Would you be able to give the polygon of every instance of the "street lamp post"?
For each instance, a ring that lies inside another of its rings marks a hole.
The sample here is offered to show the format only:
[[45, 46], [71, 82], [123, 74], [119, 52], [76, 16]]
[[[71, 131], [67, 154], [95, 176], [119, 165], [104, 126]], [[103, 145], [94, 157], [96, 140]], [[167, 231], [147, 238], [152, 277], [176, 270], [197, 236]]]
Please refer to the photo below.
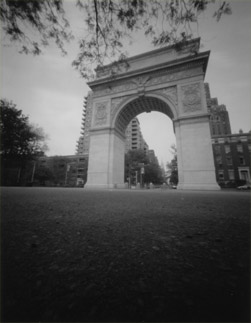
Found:
[[140, 186], [142, 189], [143, 185], [143, 181], [144, 167], [144, 163], [140, 163], [138, 164], [140, 167]]
[[70, 163], [68, 163], [66, 168], [65, 181], [65, 187], [67, 185], [68, 173], [70, 169]]
[[31, 182], [32, 184], [34, 180], [35, 170], [36, 166], [36, 162], [34, 160], [34, 162], [32, 173]]
[[143, 177], [144, 171], [144, 167], [141, 167], [140, 176], [140, 181], [141, 189], [143, 186]]

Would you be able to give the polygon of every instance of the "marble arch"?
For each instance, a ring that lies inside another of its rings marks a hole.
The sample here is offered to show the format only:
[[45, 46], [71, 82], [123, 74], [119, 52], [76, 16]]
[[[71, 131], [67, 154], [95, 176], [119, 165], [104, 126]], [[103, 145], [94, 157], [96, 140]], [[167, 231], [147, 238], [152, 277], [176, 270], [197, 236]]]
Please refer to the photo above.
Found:
[[210, 52], [199, 52], [200, 39], [193, 39], [180, 48], [173, 46], [166, 47], [129, 58], [129, 67], [124, 68], [123, 64], [114, 76], [112, 72], [112, 65], [96, 69], [96, 79], [88, 84], [92, 90], [90, 139], [88, 174], [86, 188], [124, 188], [124, 164], [125, 130], [131, 119], [143, 112], [159, 111], [167, 115], [173, 122], [176, 139], [178, 159], [179, 179], [178, 189], [218, 190], [219, 186], [216, 181], [207, 107], [204, 89], [204, 79]]

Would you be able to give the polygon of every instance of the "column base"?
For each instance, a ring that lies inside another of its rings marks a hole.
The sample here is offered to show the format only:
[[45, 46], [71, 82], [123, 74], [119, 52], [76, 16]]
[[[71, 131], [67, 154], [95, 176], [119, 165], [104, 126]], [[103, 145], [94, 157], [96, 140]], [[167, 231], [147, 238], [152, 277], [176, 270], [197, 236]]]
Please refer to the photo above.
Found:
[[182, 184], [178, 184], [177, 189], [180, 190], [221, 190], [220, 186], [216, 183], [217, 184], [201, 184], [197, 183], [193, 184], [189, 183], [191, 184], [180, 183]]
[[84, 189], [89, 190], [99, 190], [116, 189], [123, 189], [128, 188], [128, 184], [123, 183], [121, 184], [90, 184], [86, 183], [86, 186], [85, 184]]

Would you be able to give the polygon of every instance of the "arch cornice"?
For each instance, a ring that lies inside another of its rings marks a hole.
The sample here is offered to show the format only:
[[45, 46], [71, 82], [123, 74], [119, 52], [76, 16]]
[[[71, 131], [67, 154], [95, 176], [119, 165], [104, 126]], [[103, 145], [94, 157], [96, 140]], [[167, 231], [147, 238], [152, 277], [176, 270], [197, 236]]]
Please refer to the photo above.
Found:
[[185, 58], [177, 59], [168, 62], [153, 66], [147, 67], [133, 71], [121, 73], [116, 75], [103, 78], [98, 78], [95, 80], [87, 83], [90, 88], [95, 92], [95, 87], [105, 84], [112, 84], [119, 81], [125, 80], [129, 78], [135, 77], [139, 75], [146, 75], [148, 74], [153, 75], [162, 71], [178, 71], [196, 67], [197, 66], [202, 66], [203, 74], [205, 74], [207, 67], [210, 54], [210, 50], [205, 52], [199, 53], [195, 55], [191, 55]]
[[[121, 96], [131, 95], [133, 91], [138, 90], [138, 88], [142, 86], [150, 91], [153, 87], [172, 86], [179, 84], [182, 80], [187, 79], [194, 77], [200, 77], [204, 78], [204, 74], [201, 62], [192, 62], [186, 65], [181, 65], [152, 71], [153, 72], [137, 73], [134, 75], [119, 79], [115, 80], [114, 79], [103, 83], [98, 84], [92, 87], [93, 93], [93, 97], [116, 96], [118, 95]], [[140, 84], [141, 80], [146, 80], [145, 83], [141, 83]]]

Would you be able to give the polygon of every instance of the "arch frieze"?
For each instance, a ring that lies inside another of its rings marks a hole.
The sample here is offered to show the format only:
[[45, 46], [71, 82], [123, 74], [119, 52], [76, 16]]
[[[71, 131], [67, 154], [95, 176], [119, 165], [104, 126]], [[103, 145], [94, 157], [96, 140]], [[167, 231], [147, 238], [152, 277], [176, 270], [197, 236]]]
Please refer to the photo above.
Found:
[[121, 93], [129, 92], [133, 90], [137, 90], [142, 87], [147, 88], [160, 85], [161, 87], [167, 83], [169, 83], [188, 78], [195, 77], [202, 74], [201, 64], [195, 64], [199, 66], [192, 66], [191, 64], [186, 68], [185, 64], [182, 68], [170, 69], [170, 68], [155, 72], [150, 73], [143, 76], [129, 77], [131, 78], [121, 81], [120, 80], [116, 81], [111, 79], [100, 86], [96, 87], [93, 92], [93, 97], [108, 96], [116, 94]]

